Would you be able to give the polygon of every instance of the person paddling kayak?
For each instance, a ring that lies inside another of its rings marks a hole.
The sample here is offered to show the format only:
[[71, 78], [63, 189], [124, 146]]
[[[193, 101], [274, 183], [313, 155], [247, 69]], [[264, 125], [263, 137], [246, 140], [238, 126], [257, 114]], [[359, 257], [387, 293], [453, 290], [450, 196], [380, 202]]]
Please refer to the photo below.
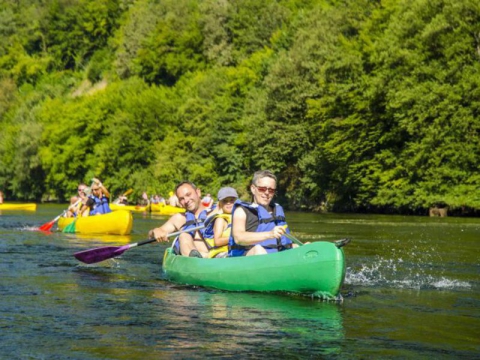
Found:
[[237, 201], [232, 211], [232, 232], [229, 241], [229, 257], [255, 255], [259, 255], [287, 250], [297, 246], [285, 235], [289, 230], [287, 225], [283, 208], [280, 205], [273, 202], [277, 187], [277, 178], [273, 173], [267, 170], [262, 170], [254, 173], [250, 188], [253, 196], [253, 202], [247, 202]]
[[[184, 213], [177, 213], [170, 217], [168, 221], [161, 226], [153, 229], [149, 231], [149, 238], [159, 241], [168, 241], [168, 234], [181, 230], [196, 227], [203, 224], [209, 212], [207, 208], [201, 203], [201, 192], [194, 183], [187, 181], [183, 181], [176, 186], [175, 193], [181, 206], [187, 211]], [[198, 229], [198, 230], [180, 234], [175, 248], [178, 254], [193, 257], [208, 257], [208, 249], [203, 238], [203, 233], [204, 229]]]

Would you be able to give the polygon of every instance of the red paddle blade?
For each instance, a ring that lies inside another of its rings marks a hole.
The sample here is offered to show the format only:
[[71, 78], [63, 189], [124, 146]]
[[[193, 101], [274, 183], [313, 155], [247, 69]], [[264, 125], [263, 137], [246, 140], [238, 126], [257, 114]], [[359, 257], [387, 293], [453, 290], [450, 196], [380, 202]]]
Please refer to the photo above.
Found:
[[55, 223], [55, 221], [50, 221], [50, 222], [43, 225], [38, 228], [41, 231], [50, 231]]
[[78, 260], [83, 262], [87, 264], [91, 264], [99, 262], [119, 256], [131, 247], [131, 245], [125, 245], [118, 247], [110, 246], [102, 247], [94, 249], [87, 250], [75, 253], [74, 255]]

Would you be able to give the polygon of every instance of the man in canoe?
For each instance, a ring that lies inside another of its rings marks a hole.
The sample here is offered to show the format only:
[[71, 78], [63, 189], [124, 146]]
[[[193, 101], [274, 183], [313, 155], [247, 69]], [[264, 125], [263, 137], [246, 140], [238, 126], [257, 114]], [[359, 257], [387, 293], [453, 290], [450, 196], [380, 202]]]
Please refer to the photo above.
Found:
[[229, 257], [242, 256], [259, 255], [286, 250], [298, 246], [283, 234], [289, 232], [286, 221], [283, 209], [279, 204], [273, 203], [273, 198], [276, 192], [277, 180], [276, 176], [271, 172], [267, 170], [262, 170], [254, 173], [250, 188], [253, 196], [253, 202], [249, 202], [237, 201], [232, 211], [232, 234], [229, 240]]
[[[185, 181], [180, 183], [176, 186], [175, 193], [181, 206], [187, 212], [174, 214], [170, 219], [161, 226], [150, 230], [149, 237], [161, 241], [168, 241], [168, 234], [184, 229], [196, 227], [203, 224], [208, 214], [208, 209], [201, 204], [201, 191], [191, 182]], [[203, 239], [203, 229], [190, 232], [186, 232], [179, 235], [176, 248], [179, 253], [186, 256], [195, 257], [208, 257], [208, 249]]]

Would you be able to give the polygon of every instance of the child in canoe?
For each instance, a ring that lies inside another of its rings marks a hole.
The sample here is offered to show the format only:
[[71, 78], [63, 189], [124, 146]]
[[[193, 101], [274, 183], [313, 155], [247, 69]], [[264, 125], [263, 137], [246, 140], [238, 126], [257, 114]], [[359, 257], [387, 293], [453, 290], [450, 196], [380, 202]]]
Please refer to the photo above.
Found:
[[204, 239], [209, 250], [208, 256], [209, 258], [218, 257], [226, 257], [228, 252], [228, 245], [231, 229], [232, 210], [235, 202], [238, 198], [238, 195], [235, 189], [230, 187], [224, 187], [219, 190], [217, 197], [219, 202], [218, 203], [217, 214], [213, 216], [212, 220], [204, 231]]

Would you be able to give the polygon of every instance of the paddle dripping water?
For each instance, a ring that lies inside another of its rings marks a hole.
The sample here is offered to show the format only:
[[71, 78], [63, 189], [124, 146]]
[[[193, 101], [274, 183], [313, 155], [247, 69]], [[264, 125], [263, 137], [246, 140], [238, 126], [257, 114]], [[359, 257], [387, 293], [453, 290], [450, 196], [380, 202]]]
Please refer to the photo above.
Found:
[[114, 259], [87, 266], [74, 258], [73, 253], [104, 246], [122, 246], [144, 240], [148, 231], [167, 219], [135, 214], [134, 229], [129, 236], [48, 233], [28, 230], [54, 218], [65, 207], [40, 205], [36, 212], [18, 214], [3, 212], [0, 218], [0, 359], [186, 359], [223, 358], [244, 359], [246, 352], [253, 359], [361, 359], [365, 358], [426, 359], [467, 359], [478, 358], [480, 287], [478, 276], [479, 263], [477, 245], [480, 232], [480, 219], [342, 215], [323, 215], [303, 213], [287, 213], [293, 235], [303, 242], [347, 238], [353, 239], [344, 249], [348, 270], [342, 292], [344, 303], [325, 302], [294, 295], [220, 291], [173, 284], [164, 280], [161, 269], [163, 251], [172, 243], [153, 244], [135, 248]]

